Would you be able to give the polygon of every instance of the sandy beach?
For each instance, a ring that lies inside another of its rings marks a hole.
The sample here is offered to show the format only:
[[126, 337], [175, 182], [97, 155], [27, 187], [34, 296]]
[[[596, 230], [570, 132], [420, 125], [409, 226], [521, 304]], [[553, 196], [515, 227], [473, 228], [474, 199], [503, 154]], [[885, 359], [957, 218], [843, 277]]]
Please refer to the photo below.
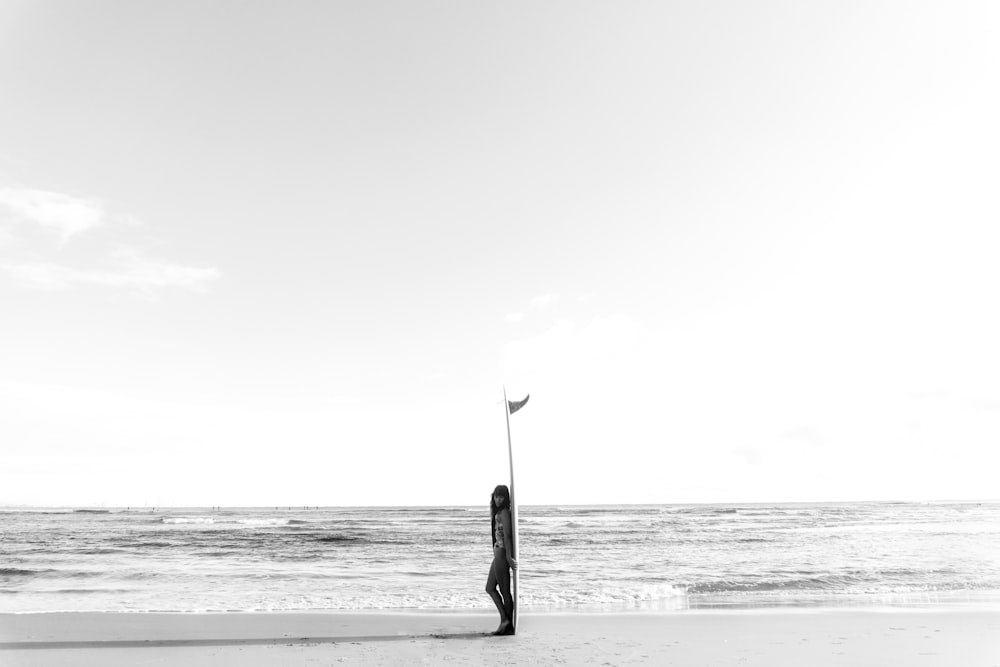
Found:
[[568, 614], [525, 614], [517, 637], [489, 637], [495, 618], [490, 614], [426, 613], [239, 613], [185, 614], [72, 613], [0, 615], [0, 664], [11, 667], [43, 666], [206, 665], [325, 665], [348, 664], [383, 665], [439, 664], [458, 665], [812, 665], [909, 665], [981, 667], [1000, 667], [1000, 612], [994, 610], [900, 611], [795, 609], [668, 613]]

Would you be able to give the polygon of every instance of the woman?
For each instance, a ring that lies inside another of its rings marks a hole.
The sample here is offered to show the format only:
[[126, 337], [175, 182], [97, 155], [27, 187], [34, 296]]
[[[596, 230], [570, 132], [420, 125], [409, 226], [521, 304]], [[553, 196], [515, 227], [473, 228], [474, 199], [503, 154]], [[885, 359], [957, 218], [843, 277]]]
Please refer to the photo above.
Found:
[[510, 586], [510, 568], [517, 569], [517, 562], [513, 557], [510, 505], [510, 494], [507, 486], [501, 484], [495, 488], [490, 501], [491, 523], [493, 539], [493, 560], [485, 589], [496, 605], [502, 620], [494, 635], [514, 634], [512, 619], [514, 607]]

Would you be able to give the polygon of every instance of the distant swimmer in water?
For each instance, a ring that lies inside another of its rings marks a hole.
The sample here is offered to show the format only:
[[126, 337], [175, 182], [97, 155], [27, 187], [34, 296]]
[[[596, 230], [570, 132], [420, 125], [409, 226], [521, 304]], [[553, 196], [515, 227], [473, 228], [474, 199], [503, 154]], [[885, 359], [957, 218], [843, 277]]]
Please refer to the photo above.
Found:
[[494, 490], [490, 500], [491, 526], [493, 545], [493, 558], [486, 586], [486, 590], [494, 602], [500, 614], [501, 622], [494, 635], [505, 635], [515, 633], [512, 621], [514, 603], [511, 593], [511, 569], [517, 569], [517, 561], [509, 555], [513, 553], [511, 538], [510, 494], [507, 485], [499, 485]]

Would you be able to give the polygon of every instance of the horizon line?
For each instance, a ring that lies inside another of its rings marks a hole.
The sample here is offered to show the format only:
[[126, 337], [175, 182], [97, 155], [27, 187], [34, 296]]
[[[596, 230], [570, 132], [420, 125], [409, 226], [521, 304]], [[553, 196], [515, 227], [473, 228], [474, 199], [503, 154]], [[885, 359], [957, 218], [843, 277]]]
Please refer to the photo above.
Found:
[[[422, 509], [479, 507], [482, 503], [475, 504], [409, 505], [390, 504], [378, 505], [290, 505], [286, 504], [270, 505], [127, 505], [92, 504], [83, 505], [63, 504], [0, 504], [0, 509], [70, 509], [77, 510], [98, 509], [102, 510], [177, 509], [246, 509], [303, 510], [326, 509], [390, 509], [399, 508]], [[1000, 502], [1000, 498], [925, 498], [923, 499], [905, 499], [881, 500], [863, 499], [808, 501], [745, 501], [723, 502], [664, 502], [642, 503], [633, 502], [611, 503], [543, 503], [518, 505], [522, 507], [634, 507], [703, 505], [708, 506], [773, 505], [812, 505], [835, 504], [907, 504], [930, 503], [989, 503]]]

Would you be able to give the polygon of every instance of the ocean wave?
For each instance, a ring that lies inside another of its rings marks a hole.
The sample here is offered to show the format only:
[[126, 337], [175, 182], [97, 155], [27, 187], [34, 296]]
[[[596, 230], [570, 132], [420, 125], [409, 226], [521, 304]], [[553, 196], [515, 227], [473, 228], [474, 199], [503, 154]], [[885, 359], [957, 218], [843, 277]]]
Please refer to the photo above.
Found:
[[343, 535], [322, 535], [315, 538], [315, 541], [320, 542], [352, 542], [363, 541], [363, 538], [357, 536]]
[[654, 606], [658, 603], [679, 602], [685, 597], [685, 591], [675, 585], [663, 583], [651, 583], [619, 586], [601, 586], [596, 588], [574, 589], [566, 588], [555, 590], [526, 589], [519, 596], [520, 603], [527, 608], [565, 608], [605, 606], [624, 607], [641, 607]]
[[53, 570], [37, 570], [14, 568], [0, 568], [0, 577], [24, 577], [37, 576], [45, 572], [50, 572]]
[[422, 514], [434, 516], [452, 516], [457, 514], [467, 512], [466, 508], [430, 507], [396, 507], [394, 508], [378, 508], [379, 511], [389, 514], [401, 514], [405, 515]]
[[78, 594], [84, 595], [97, 594], [114, 594], [119, 595], [134, 592], [130, 589], [98, 589], [76, 588], [67, 588], [65, 589], [58, 589], [39, 591], [40, 593], [49, 594], [71, 595]]
[[49, 568], [41, 569], [0, 568], [0, 577], [8, 577], [13, 579], [46, 578], [84, 578], [102, 576], [103, 572], [71, 570], [61, 570]]
[[677, 509], [674, 513], [684, 515], [694, 515], [698, 516], [726, 514], [739, 514], [740, 510], [736, 508], [704, 507], [683, 507]]
[[153, 522], [156, 523], [176, 525], [193, 524], [201, 524], [219, 526], [270, 527], [301, 526], [310, 525], [309, 521], [285, 518], [240, 518], [236, 519], [223, 517], [189, 515], [191, 516], [163, 516]]
[[747, 580], [720, 580], [695, 583], [684, 588], [688, 594], [767, 592], [781, 590], [835, 590], [851, 583], [860, 583], [860, 579], [849, 577], [828, 577], [818, 576], [795, 579], [771, 579], [751, 581]]
[[943, 590], [971, 590], [991, 588], [995, 585], [986, 582], [949, 580], [938, 577], [928, 580], [928, 576], [948, 573], [898, 569], [894, 570], [840, 574], [817, 574], [812, 576], [790, 577], [777, 577], [754, 580], [719, 580], [690, 584], [684, 588], [690, 594], [748, 593], [797, 592], [811, 591], [829, 593], [919, 592]]

